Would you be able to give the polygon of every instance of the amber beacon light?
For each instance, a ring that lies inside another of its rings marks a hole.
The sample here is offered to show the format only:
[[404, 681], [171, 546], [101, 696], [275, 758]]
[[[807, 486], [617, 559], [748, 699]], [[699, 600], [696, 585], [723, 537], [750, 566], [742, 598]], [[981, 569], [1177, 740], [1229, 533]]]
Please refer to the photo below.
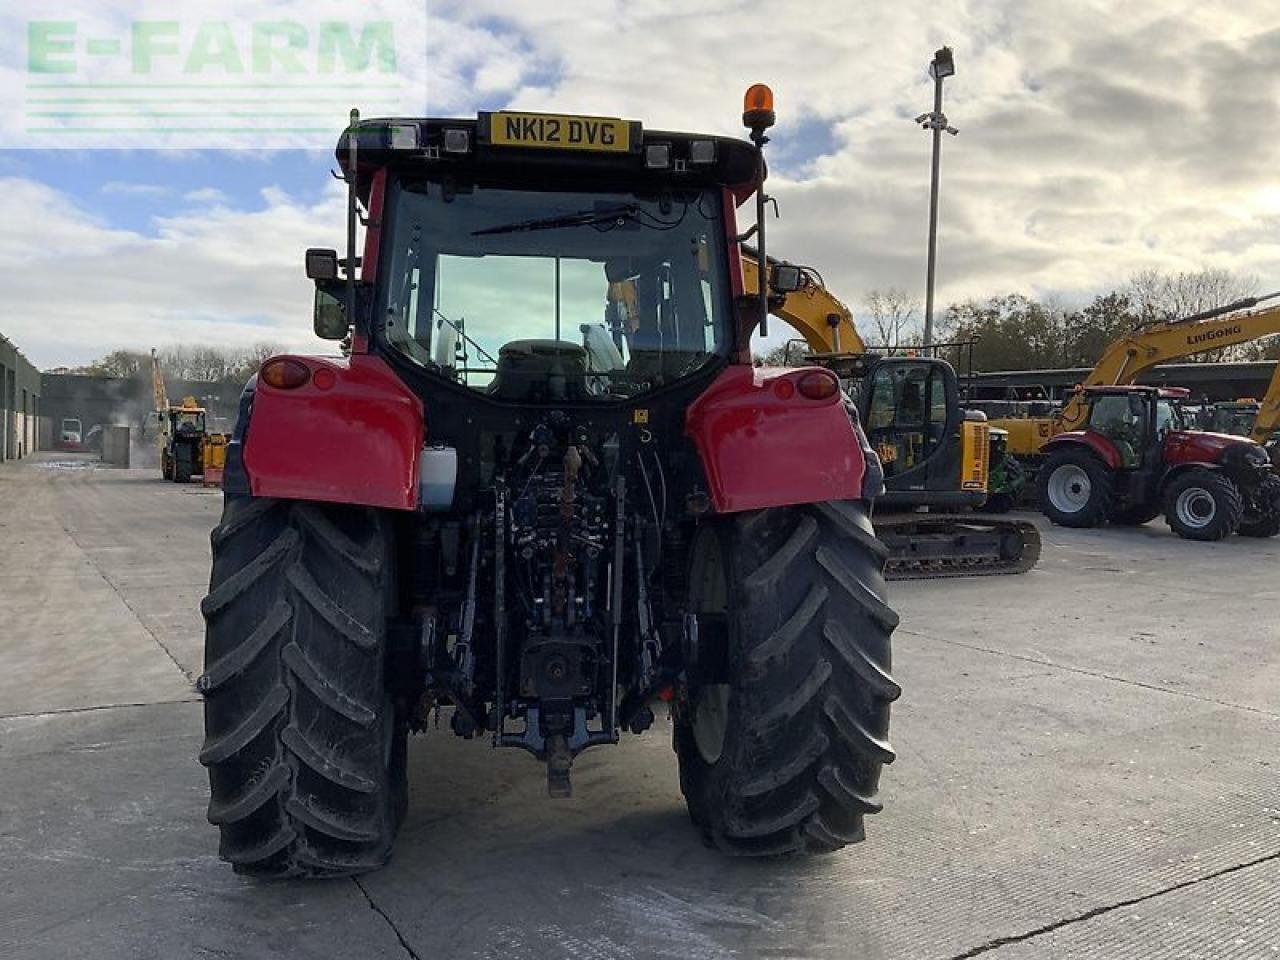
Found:
[[770, 87], [764, 84], [754, 84], [747, 90], [745, 95], [742, 121], [744, 126], [751, 129], [766, 129], [774, 125], [776, 118], [774, 110], [774, 96]]

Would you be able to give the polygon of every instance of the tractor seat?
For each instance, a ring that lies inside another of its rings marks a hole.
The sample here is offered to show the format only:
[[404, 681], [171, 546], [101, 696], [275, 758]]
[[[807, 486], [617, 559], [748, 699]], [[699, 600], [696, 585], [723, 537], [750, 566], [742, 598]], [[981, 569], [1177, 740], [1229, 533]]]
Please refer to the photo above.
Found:
[[510, 342], [500, 347], [496, 372], [487, 392], [498, 400], [539, 402], [580, 399], [586, 396], [587, 351], [582, 345], [567, 341], [530, 339]]

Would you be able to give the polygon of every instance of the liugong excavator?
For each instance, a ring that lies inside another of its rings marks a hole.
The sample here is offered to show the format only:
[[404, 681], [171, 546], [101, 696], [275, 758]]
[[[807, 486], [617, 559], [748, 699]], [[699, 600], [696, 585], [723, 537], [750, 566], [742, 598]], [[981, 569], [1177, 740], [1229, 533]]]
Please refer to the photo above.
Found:
[[[1041, 551], [1040, 535], [1033, 523], [973, 513], [988, 498], [991, 440], [985, 417], [963, 410], [955, 369], [941, 359], [918, 356], [884, 356], [871, 351], [857, 331], [851, 310], [828, 290], [814, 270], [784, 264], [801, 275], [798, 290], [771, 298], [771, 311], [800, 333], [811, 352], [805, 359], [831, 369], [852, 386], [852, 404], [884, 468], [886, 492], [877, 500], [876, 533], [891, 551], [888, 572], [891, 579], [1019, 573], [1033, 568]], [[742, 247], [743, 283], [748, 292], [759, 289], [759, 268], [755, 250]], [[785, 265], [770, 259], [771, 271]]]

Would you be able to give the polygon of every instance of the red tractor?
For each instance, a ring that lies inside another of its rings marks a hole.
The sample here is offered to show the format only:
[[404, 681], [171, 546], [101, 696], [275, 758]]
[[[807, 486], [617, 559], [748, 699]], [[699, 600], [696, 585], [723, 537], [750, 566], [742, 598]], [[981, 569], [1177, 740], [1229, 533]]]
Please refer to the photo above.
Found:
[[[681, 789], [704, 840], [733, 855], [830, 851], [863, 838], [863, 815], [880, 810], [876, 785], [889, 748], [890, 634], [899, 619], [885, 602], [885, 550], [873, 536], [868, 502], [881, 488], [881, 469], [833, 374], [821, 368], [754, 369], [748, 342], [771, 302], [800, 282], [783, 270], [757, 295], [744, 293], [737, 209], [755, 194], [757, 226], [746, 232], [763, 244], [764, 132], [773, 123], [772, 94], [753, 87], [744, 118], [754, 141], [643, 129], [638, 121], [499, 112], [461, 120], [352, 120], [337, 149], [350, 192], [347, 255], [308, 250], [307, 273], [316, 283], [315, 332], [346, 343], [345, 357], [274, 356], [246, 389], [226, 461], [224, 516], [213, 533], [203, 692], [211, 821], [221, 829], [221, 855], [243, 873], [261, 876], [352, 875], [384, 864], [407, 805], [407, 736], [444, 720], [456, 735], [522, 749], [545, 764], [550, 794], [568, 795], [573, 757], [651, 726], [654, 701], [670, 702]], [[355, 250], [357, 216], [367, 224], [361, 256]]]
[[1097, 386], [1084, 389], [1087, 416], [1084, 429], [1062, 433], [1043, 447], [1046, 460], [1038, 475], [1040, 506], [1053, 523], [1071, 527], [1092, 527], [1104, 523], [1143, 524], [1164, 512], [1168, 525], [1181, 537], [1196, 540], [1220, 540], [1234, 533], [1254, 537], [1271, 537], [1280, 533], [1280, 478], [1273, 471], [1264, 447], [1243, 437], [1189, 430], [1184, 423], [1179, 403], [1190, 394], [1186, 389], [1143, 386]]

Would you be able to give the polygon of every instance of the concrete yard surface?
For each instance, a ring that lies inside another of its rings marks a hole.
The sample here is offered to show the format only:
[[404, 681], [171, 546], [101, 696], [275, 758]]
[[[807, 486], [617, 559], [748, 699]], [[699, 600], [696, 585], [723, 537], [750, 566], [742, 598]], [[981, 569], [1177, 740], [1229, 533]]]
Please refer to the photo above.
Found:
[[572, 800], [547, 800], [544, 769], [525, 755], [434, 730], [410, 743], [411, 808], [388, 868], [355, 881], [262, 884], [236, 876], [217, 856], [217, 831], [205, 821], [207, 779], [195, 759], [202, 737], [201, 707], [192, 685], [203, 660], [199, 600], [208, 584], [209, 535], [222, 505], [218, 492], [167, 483], [151, 470], [106, 470], [81, 457], [56, 454], [0, 467], [0, 957], [10, 960], [69, 958], [571, 958], [575, 960], [758, 959], [1280, 958], [1280, 539], [1186, 543], [1161, 524], [1074, 532], [1045, 525], [1042, 563], [1027, 576], [892, 584], [891, 601], [903, 617], [895, 638], [894, 675], [904, 688], [890, 728], [898, 758], [881, 780], [885, 812], [868, 820], [868, 841], [822, 859], [737, 861], [703, 847], [684, 810], [665, 716], [646, 735], [586, 752], [575, 762]]

